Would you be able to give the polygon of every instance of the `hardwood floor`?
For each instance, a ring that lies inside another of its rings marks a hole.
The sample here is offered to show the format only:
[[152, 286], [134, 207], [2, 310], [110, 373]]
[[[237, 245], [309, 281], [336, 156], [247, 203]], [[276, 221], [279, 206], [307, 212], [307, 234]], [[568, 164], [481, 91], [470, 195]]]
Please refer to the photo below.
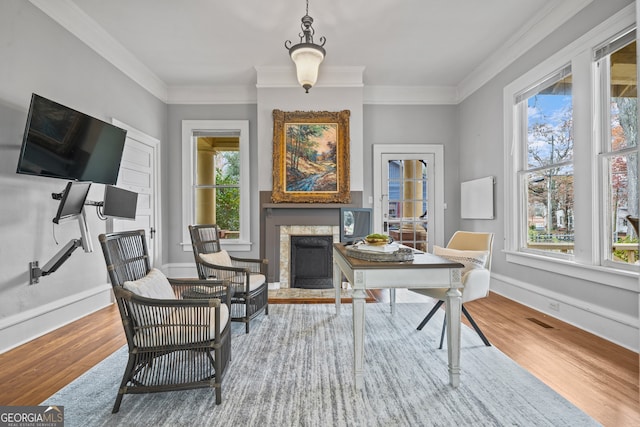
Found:
[[[493, 345], [559, 393], [605, 426], [640, 426], [639, 373], [639, 355], [574, 327], [495, 294], [465, 305]], [[0, 355], [0, 405], [37, 405], [126, 343], [116, 306], [112, 305], [33, 341]], [[416, 302], [415, 294], [398, 292], [398, 302]], [[375, 291], [374, 296], [381, 302], [388, 302], [388, 291]], [[425, 314], [431, 306], [426, 303]], [[119, 382], [121, 372], [115, 376]]]

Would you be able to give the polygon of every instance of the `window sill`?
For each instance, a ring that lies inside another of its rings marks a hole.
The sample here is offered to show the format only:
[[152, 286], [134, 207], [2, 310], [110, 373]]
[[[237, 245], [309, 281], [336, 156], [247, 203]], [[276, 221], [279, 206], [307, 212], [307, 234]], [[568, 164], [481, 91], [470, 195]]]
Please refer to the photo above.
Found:
[[[251, 250], [252, 242], [248, 241], [238, 240], [228, 241], [221, 241], [221, 248], [230, 252], [247, 252]], [[180, 244], [183, 246], [183, 251], [188, 252], [192, 252], [192, 246], [190, 242], [184, 242]]]
[[580, 264], [571, 260], [557, 259], [534, 254], [510, 251], [503, 251], [506, 256], [506, 261], [512, 263], [543, 270], [571, 277], [626, 290], [640, 292], [640, 287], [638, 279], [640, 272], [592, 265]]

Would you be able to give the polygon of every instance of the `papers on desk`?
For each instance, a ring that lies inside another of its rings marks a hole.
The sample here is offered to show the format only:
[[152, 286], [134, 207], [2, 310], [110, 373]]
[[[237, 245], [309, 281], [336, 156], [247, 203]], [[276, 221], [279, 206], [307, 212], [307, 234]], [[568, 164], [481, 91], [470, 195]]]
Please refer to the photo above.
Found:
[[400, 245], [394, 242], [384, 245], [370, 245], [365, 243], [356, 246], [358, 250], [382, 253], [391, 253], [395, 252], [399, 249]]

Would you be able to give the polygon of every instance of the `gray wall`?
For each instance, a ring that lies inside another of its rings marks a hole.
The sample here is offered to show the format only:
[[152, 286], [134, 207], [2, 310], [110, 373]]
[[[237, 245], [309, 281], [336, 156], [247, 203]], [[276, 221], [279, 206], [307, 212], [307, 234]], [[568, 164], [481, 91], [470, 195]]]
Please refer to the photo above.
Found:
[[163, 176], [167, 177], [168, 183], [163, 188], [163, 193], [168, 203], [164, 211], [169, 218], [168, 228], [165, 229], [164, 250], [164, 264], [189, 263], [195, 266], [190, 245], [187, 252], [183, 250], [182, 239], [183, 228], [182, 223], [182, 137], [182, 120], [249, 120], [250, 163], [251, 209], [251, 241], [255, 243], [250, 252], [244, 252], [238, 255], [245, 257], [259, 257], [259, 219], [258, 164], [257, 111], [255, 103], [250, 105], [168, 105], [168, 142], [163, 153]]
[[[509, 178], [504, 176], [503, 95], [504, 87], [541, 62], [580, 37], [618, 11], [633, 2], [628, 0], [610, 0], [606, 1], [595, 1], [572, 19], [520, 58], [481, 88], [459, 104], [458, 111], [460, 154], [459, 159], [460, 181], [491, 175], [497, 176], [496, 195], [496, 220], [461, 220], [460, 228], [478, 231], [492, 231], [496, 233], [492, 270], [508, 282], [519, 282], [535, 288], [542, 294], [559, 293], [568, 301], [578, 301], [580, 306], [593, 308], [597, 313], [613, 313], [638, 319], [638, 294], [634, 292], [527, 267], [506, 262], [505, 255], [502, 251], [504, 247], [504, 181]], [[525, 304], [546, 311], [548, 306], [537, 306], [533, 300], [524, 300]], [[603, 335], [594, 324], [590, 330]], [[580, 324], [580, 317], [567, 320]], [[494, 281], [492, 286], [501, 284]], [[507, 290], [509, 286], [501, 288]]]
[[[76, 221], [55, 226], [51, 223], [59, 204], [51, 199], [50, 193], [62, 191], [67, 182], [62, 180], [15, 174], [31, 93], [36, 93], [106, 121], [116, 118], [161, 140], [165, 140], [166, 105], [148, 93], [28, 2], [11, 0], [0, 2], [0, 258], [0, 333], [16, 319], [34, 318], [83, 298], [108, 283], [104, 260], [97, 238], [98, 234], [105, 231], [105, 223], [99, 220], [92, 210], [88, 210], [88, 220], [94, 247], [94, 253], [85, 253], [79, 248], [55, 274], [41, 278], [39, 285], [29, 286], [28, 262], [38, 260], [42, 266], [69, 240], [80, 236]], [[103, 186], [95, 185], [89, 197], [101, 201]]]
[[444, 146], [444, 200], [447, 204], [444, 227], [445, 241], [447, 241], [459, 226], [459, 168], [458, 129], [460, 125], [457, 119], [457, 106], [401, 106], [379, 105], [365, 105], [364, 110], [364, 177], [364, 190], [363, 199], [365, 203], [373, 193], [373, 161], [372, 157], [374, 144], [439, 144]]

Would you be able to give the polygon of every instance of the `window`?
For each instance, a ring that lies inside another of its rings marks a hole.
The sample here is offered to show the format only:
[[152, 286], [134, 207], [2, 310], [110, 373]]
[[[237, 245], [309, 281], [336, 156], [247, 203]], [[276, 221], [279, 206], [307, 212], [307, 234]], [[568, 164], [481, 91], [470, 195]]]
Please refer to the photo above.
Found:
[[600, 163], [602, 178], [601, 202], [602, 230], [604, 245], [602, 252], [603, 265], [632, 264], [638, 259], [638, 235], [626, 217], [638, 218], [638, 187], [637, 100], [636, 49], [635, 31], [629, 31], [595, 50], [594, 57], [599, 75], [600, 101], [599, 108], [601, 112], [600, 128]]
[[249, 251], [251, 247], [250, 239], [249, 141], [248, 121], [184, 120], [182, 124], [183, 206], [183, 250], [191, 251], [188, 225], [215, 223], [221, 230], [221, 243], [223, 248], [232, 251]]
[[193, 187], [195, 206], [195, 224], [218, 224], [222, 239], [238, 239], [240, 234], [240, 173], [239, 138], [233, 134], [222, 136], [196, 136], [196, 156], [195, 179]]
[[524, 237], [521, 246], [536, 251], [564, 254], [572, 254], [574, 249], [574, 199], [573, 148], [574, 144], [571, 67], [569, 64], [533, 88], [516, 96], [516, 107], [521, 113], [521, 133], [522, 157], [519, 163], [518, 177], [523, 189], [523, 201], [527, 206], [520, 220], [520, 235]]
[[638, 217], [637, 77], [635, 30], [634, 16], [621, 12], [533, 68], [506, 86], [503, 93], [504, 116], [505, 200], [505, 249], [506, 261], [625, 289], [638, 289], [638, 237], [627, 216]]

